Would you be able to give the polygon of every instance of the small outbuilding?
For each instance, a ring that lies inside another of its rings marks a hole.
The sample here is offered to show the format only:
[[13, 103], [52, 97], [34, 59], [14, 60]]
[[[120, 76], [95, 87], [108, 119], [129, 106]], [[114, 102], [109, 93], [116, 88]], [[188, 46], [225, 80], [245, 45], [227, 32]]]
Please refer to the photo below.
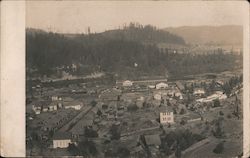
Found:
[[125, 87], [129, 87], [133, 85], [133, 82], [129, 80], [126, 80], [121, 84]]
[[168, 84], [163, 82], [156, 84], [155, 88], [156, 86], [156, 89], [164, 89], [168, 87]]

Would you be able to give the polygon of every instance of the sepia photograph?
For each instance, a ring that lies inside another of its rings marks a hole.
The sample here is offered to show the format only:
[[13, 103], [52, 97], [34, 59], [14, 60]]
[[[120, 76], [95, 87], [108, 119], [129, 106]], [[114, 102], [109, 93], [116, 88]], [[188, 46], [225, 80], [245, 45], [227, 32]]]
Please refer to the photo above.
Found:
[[25, 40], [25, 70], [26, 74], [25, 83], [26, 99], [25, 103], [26, 141], [26, 156], [77, 156], [99, 158], [229, 158], [239, 158], [243, 156], [243, 60], [244, 52], [244, 7], [247, 3], [224, 1], [131, 1], [26, 1]]

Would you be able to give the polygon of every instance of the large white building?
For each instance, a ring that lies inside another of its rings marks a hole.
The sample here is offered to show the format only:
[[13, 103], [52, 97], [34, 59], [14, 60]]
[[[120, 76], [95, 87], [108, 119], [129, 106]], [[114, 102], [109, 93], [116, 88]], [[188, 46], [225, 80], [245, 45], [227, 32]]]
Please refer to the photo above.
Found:
[[160, 112], [160, 123], [163, 124], [174, 123], [174, 115], [173, 111], [163, 111], [165, 112]]
[[67, 148], [71, 142], [71, 135], [68, 133], [55, 133], [53, 139], [53, 148]]
[[73, 98], [69, 97], [65, 97], [63, 100], [63, 107], [66, 109], [70, 109], [71, 108], [76, 110], [80, 110], [83, 106], [83, 102], [79, 100], [74, 100]]
[[70, 109], [71, 108], [76, 110], [80, 110], [83, 106], [83, 103], [76, 101], [72, 102], [70, 102], [66, 103], [68, 102], [64, 103], [64, 108], [66, 109]]

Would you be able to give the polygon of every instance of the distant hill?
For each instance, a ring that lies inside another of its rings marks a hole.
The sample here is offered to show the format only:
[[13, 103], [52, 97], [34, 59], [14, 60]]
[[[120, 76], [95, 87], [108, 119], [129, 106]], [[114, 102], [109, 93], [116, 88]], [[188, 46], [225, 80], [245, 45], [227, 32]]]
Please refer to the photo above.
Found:
[[[109, 72], [117, 74], [118, 77], [126, 79], [136, 78], [142, 76], [163, 76], [167, 75], [176, 77], [177, 76], [211, 72], [219, 72], [228, 70], [232, 70], [235, 66], [235, 62], [241, 56], [220, 53], [221, 49], [216, 50], [212, 53], [201, 56], [200, 55], [194, 56], [190, 53], [172, 53], [168, 50], [164, 52], [158, 46], [158, 44], [175, 44], [181, 46], [185, 46], [185, 42], [180, 36], [160, 30], [159, 30], [152, 26], [131, 25], [120, 29], [106, 31], [102, 33], [80, 34], [62, 34], [33, 29], [26, 29], [26, 65], [27, 69], [37, 70], [35, 73], [32, 71], [27, 72], [27, 75], [46, 75], [51, 76], [56, 75], [61, 76], [62, 70], [73, 75], [81, 75], [90, 74], [94, 72]], [[77, 66], [76, 71], [70, 68], [73, 64]]]
[[106, 37], [112, 39], [120, 39], [124, 40], [140, 42], [145, 43], [155, 44], [162, 43], [173, 44], [184, 45], [185, 43], [184, 39], [181, 37], [175, 34], [164, 31], [156, 28], [156, 27], [149, 25], [145, 25], [145, 26], [138, 24], [131, 23], [129, 26], [125, 27], [122, 29], [112, 30], [106, 31], [102, 33], [101, 34]]
[[243, 41], [243, 27], [238, 25], [225, 25], [221, 26], [189, 26], [175, 27], [171, 27], [163, 29], [164, 30], [169, 32], [180, 36], [183, 37], [186, 42], [186, 43], [199, 44], [212, 44], [231, 45], [242, 45]]
[[[140, 24], [136, 23], [130, 23], [129, 25], [119, 29], [109, 30], [99, 33], [91, 33], [92, 37], [97, 38], [105, 38], [115, 40], [122, 40], [140, 42], [146, 44], [157, 44], [161, 43], [179, 45], [185, 45], [185, 41], [182, 37], [172, 33], [167, 32], [169, 31], [164, 31], [155, 27], [151, 25], [146, 25], [144, 26]], [[74, 38], [81, 36], [81, 34], [64, 34], [65, 37]]]

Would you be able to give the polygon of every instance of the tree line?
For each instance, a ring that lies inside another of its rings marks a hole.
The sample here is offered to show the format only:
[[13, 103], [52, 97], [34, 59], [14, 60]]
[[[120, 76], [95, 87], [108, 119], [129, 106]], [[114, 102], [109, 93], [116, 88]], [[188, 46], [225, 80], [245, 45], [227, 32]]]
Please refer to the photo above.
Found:
[[[65, 35], [49, 32], [51, 33], [30, 33], [27, 30], [26, 43], [26, 53], [27, 69], [37, 69], [40, 75], [50, 75], [55, 73], [54, 70], [58, 67], [66, 67], [76, 63], [79, 69], [73, 73], [82, 73], [78, 71], [86, 71], [91, 72], [95, 71], [114, 72], [125, 78], [134, 78], [138, 76], [157, 75], [164, 75], [168, 73], [173, 76], [179, 76], [210, 72], [219, 72], [233, 69], [236, 65], [235, 61], [241, 58], [237, 55], [233, 54], [225, 54], [220, 52], [216, 52], [201, 55], [172, 53], [166, 51], [162, 52], [155, 43], [145, 43], [144, 39], [149, 39], [141, 35], [133, 32], [144, 32], [141, 34], [146, 34], [151, 37], [150, 31], [153, 32], [152, 41], [161, 42], [168, 42], [165, 38], [175, 43], [183, 43], [174, 40], [174, 36], [165, 34], [165, 35], [153, 27], [149, 26], [141, 27], [132, 25], [128, 28], [119, 31], [130, 37], [121, 38], [115, 33], [110, 37], [112, 35], [105, 35], [105, 33], [95, 34], [84, 34], [73, 37], [69, 37]], [[160, 39], [153, 39], [157, 37]], [[159, 37], [164, 36], [162, 39]]]

